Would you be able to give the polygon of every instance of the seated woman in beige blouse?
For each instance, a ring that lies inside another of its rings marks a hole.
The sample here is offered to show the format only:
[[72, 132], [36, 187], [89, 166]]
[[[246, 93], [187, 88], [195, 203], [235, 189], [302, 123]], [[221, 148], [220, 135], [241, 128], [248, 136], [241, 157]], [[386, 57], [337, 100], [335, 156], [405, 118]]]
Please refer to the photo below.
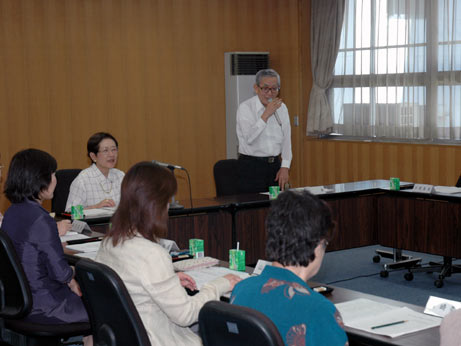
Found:
[[112, 218], [112, 225], [98, 253], [96, 260], [108, 265], [117, 272], [124, 282], [136, 306], [153, 345], [201, 345], [201, 339], [187, 327], [197, 322], [200, 308], [209, 300], [218, 300], [223, 293], [230, 291], [239, 280], [237, 276], [230, 274], [204, 285], [198, 294], [189, 297], [183, 286], [195, 289], [195, 282], [191, 277], [183, 273], [176, 276], [169, 253], [158, 244], [157, 240], [166, 234], [168, 218], [168, 201], [176, 192], [177, 184], [173, 174], [168, 170], [150, 162], [141, 162], [132, 167], [122, 181], [120, 205]]

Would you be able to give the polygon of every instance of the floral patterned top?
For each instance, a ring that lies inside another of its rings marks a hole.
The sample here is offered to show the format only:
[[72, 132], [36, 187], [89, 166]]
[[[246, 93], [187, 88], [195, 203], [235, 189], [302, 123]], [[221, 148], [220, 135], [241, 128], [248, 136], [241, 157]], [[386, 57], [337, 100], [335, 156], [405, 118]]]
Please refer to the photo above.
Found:
[[230, 303], [249, 307], [262, 312], [272, 320], [277, 327], [286, 345], [293, 346], [306, 345], [310, 346], [321, 345], [348, 345], [348, 342], [341, 316], [333, 304], [320, 294], [314, 291], [299, 277], [287, 269], [270, 266], [266, 266], [261, 275], [243, 280], [233, 289]]

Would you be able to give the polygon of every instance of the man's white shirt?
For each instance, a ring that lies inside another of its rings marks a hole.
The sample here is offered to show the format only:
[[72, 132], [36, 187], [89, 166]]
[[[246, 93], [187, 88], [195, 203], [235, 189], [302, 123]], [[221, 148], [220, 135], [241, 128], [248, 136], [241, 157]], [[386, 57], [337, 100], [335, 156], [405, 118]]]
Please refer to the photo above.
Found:
[[274, 114], [270, 116], [267, 123], [260, 118], [266, 108], [260, 101], [258, 96], [254, 96], [240, 104], [237, 113], [237, 125], [236, 127], [239, 144], [239, 153], [246, 155], [259, 157], [276, 156], [281, 154], [282, 160], [281, 166], [289, 168], [292, 160], [290, 119], [286, 105], [282, 103], [281, 107], [276, 111], [282, 125], [280, 126]]

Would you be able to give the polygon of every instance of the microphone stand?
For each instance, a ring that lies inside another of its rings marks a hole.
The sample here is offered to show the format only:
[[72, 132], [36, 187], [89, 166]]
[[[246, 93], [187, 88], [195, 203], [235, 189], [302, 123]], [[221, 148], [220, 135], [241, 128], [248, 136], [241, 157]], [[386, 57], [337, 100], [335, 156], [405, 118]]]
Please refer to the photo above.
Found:
[[[173, 210], [177, 210], [184, 209], [184, 206], [178, 203], [175, 199], [175, 195], [173, 195], [169, 206], [169, 209]], [[174, 173], [174, 169], [176, 168], [172, 166], [168, 166], [168, 167], [171, 171], [173, 175]]]

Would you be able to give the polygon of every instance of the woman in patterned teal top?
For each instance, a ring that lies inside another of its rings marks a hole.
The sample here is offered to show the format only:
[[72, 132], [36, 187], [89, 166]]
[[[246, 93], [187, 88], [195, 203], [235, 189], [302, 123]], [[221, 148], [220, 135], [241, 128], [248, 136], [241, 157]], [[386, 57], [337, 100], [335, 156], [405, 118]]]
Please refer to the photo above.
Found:
[[287, 191], [279, 195], [278, 199], [274, 202], [266, 220], [267, 237], [266, 250], [266, 258], [272, 262], [272, 266], [266, 266], [261, 275], [241, 281], [233, 290], [231, 301], [234, 304], [245, 306], [261, 311], [271, 319], [277, 327], [286, 345], [294, 346], [305, 345], [313, 346], [318, 345], [349, 345], [341, 317], [335, 306], [320, 294], [312, 290], [305, 282], [317, 273], [323, 260], [329, 232], [334, 226], [329, 208], [316, 197], [307, 192], [299, 192]]

